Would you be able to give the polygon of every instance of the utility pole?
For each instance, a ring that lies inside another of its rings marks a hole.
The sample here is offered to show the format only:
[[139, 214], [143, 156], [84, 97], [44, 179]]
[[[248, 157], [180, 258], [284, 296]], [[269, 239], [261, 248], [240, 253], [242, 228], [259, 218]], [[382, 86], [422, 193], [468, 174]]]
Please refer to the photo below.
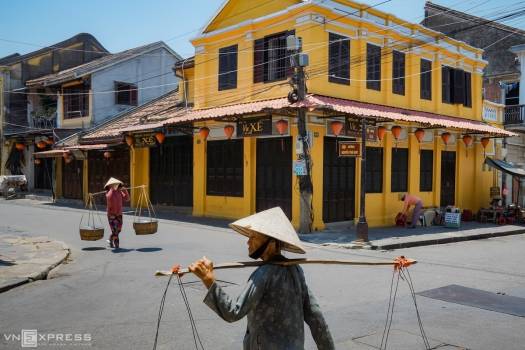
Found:
[[369, 245], [368, 232], [368, 224], [366, 218], [365, 206], [366, 192], [366, 148], [367, 128], [367, 124], [365, 118], [362, 118], [361, 123], [361, 170], [360, 193], [360, 216], [356, 228], [357, 240], [356, 238], [355, 244], [362, 245]]
[[[298, 160], [304, 162], [305, 166], [305, 175], [298, 175], [300, 192], [300, 218], [299, 233], [312, 233], [313, 214], [312, 209], [312, 201], [313, 187], [311, 177], [311, 161], [309, 149], [309, 143], [306, 122], [306, 108], [302, 107], [298, 109], [298, 144], [296, 148]], [[308, 66], [308, 55], [301, 53], [302, 49], [302, 39], [292, 35], [287, 37], [287, 50], [291, 53], [291, 62], [294, 69], [294, 75], [292, 78], [292, 83], [293, 91], [288, 95], [290, 103], [304, 101], [306, 96], [306, 81], [304, 67]]]

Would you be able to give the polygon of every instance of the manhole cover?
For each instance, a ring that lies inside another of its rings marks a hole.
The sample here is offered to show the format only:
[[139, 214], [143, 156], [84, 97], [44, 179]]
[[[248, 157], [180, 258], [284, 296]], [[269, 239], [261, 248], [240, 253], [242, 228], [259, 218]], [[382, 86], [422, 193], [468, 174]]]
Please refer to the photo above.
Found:
[[477, 289], [470, 288], [458, 285], [449, 285], [440, 288], [424, 291], [416, 294], [423, 296], [447, 302], [459, 304], [496, 312], [508, 314], [521, 317], [525, 317], [525, 298], [503, 295]]

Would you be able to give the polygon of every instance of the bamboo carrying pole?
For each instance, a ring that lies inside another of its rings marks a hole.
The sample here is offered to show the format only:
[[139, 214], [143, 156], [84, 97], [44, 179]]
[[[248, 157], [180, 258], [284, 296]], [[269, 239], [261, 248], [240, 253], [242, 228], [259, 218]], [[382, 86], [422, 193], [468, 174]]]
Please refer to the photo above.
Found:
[[[212, 266], [214, 270], [250, 267], [254, 267], [269, 264], [287, 266], [301, 264], [317, 264], [340, 265], [376, 266], [393, 266], [397, 269], [407, 267], [418, 262], [415, 260], [407, 259], [403, 256], [400, 256], [393, 261], [387, 262], [371, 262], [363, 261], [341, 260], [330, 260], [308, 259], [292, 259], [281, 261], [267, 262], [263, 261], [235, 262], [223, 263]], [[180, 277], [191, 272], [187, 269], [179, 269], [178, 267], [174, 267], [171, 271], [156, 271], [155, 276], [168, 276], [177, 273]]]

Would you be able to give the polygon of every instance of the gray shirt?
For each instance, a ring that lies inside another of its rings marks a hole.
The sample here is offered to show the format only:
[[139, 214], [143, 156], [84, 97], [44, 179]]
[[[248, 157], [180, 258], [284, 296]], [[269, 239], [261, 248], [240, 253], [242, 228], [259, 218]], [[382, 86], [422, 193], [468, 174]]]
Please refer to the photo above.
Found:
[[259, 267], [251, 275], [243, 291], [235, 300], [225, 293], [222, 288], [215, 283], [210, 287], [204, 301], [214, 311], [223, 319], [228, 322], [234, 322], [247, 315], [248, 319], [246, 333], [244, 339], [244, 349], [249, 350], [261, 349], [268, 350], [297, 350], [304, 349], [304, 321], [309, 325], [312, 335], [319, 349], [326, 350], [334, 349], [334, 343], [318, 304], [313, 295], [306, 284], [303, 271], [300, 266], [283, 266], [267, 264]]

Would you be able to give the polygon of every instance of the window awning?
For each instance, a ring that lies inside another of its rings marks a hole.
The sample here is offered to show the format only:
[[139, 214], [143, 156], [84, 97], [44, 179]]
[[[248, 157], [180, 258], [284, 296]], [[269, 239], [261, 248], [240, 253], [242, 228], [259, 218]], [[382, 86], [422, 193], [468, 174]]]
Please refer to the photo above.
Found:
[[62, 150], [50, 150], [46, 151], [38, 152], [34, 153], [34, 157], [37, 158], [54, 158], [63, 157], [63, 155], [68, 151]]
[[525, 178], [525, 170], [514, 166], [511, 164], [504, 161], [493, 159], [487, 157], [485, 160], [485, 164], [490, 165], [488, 166], [492, 167], [516, 177]]

